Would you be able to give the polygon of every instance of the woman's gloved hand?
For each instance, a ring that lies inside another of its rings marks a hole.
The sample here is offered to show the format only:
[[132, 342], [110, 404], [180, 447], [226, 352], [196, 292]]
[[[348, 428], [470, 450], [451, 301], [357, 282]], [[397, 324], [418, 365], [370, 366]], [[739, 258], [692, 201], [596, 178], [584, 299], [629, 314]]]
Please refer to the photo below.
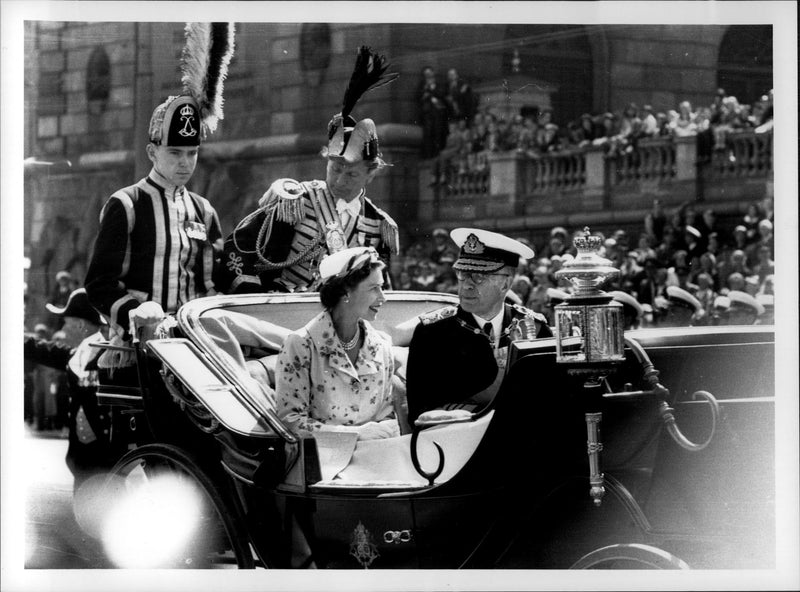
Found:
[[369, 422], [357, 427], [358, 440], [370, 440], [396, 437], [400, 435], [399, 427], [396, 420], [392, 419], [378, 422]]

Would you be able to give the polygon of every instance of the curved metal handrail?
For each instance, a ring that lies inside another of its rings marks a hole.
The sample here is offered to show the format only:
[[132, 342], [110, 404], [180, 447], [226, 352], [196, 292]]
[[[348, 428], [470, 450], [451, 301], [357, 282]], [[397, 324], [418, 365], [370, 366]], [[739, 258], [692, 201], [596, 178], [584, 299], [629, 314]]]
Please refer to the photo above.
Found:
[[674, 415], [674, 410], [667, 402], [669, 395], [669, 390], [658, 381], [659, 372], [654, 366], [644, 348], [634, 339], [627, 336], [623, 339], [642, 366], [645, 381], [650, 385], [650, 391], [634, 391], [618, 393], [609, 393], [603, 396], [608, 398], [637, 396], [644, 395], [654, 395], [660, 399], [659, 408], [659, 414], [663, 421], [669, 434], [678, 445], [689, 451], [698, 451], [707, 447], [714, 437], [720, 414], [719, 404], [714, 396], [706, 391], [697, 391], [693, 394], [693, 398], [702, 397], [709, 404], [711, 411], [711, 428], [707, 439], [701, 443], [694, 443], [683, 434], [677, 425]]

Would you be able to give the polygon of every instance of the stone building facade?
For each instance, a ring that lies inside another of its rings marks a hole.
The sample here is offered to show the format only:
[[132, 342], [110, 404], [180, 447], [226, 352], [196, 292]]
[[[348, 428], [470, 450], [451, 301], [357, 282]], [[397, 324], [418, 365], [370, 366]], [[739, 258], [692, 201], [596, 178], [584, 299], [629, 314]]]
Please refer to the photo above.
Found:
[[[748, 104], [772, 87], [772, 42], [770, 26], [660, 25], [610, 26], [247, 23], [237, 24], [236, 50], [225, 86], [225, 116], [216, 133], [203, 147], [191, 188], [210, 198], [220, 213], [226, 234], [250, 210], [275, 177], [322, 178], [325, 166], [319, 155], [329, 118], [339, 110], [357, 47], [364, 43], [387, 55], [400, 79], [363, 97], [355, 115], [377, 121], [384, 159], [394, 165], [374, 182], [369, 191], [400, 224], [405, 241], [424, 235], [436, 222], [420, 204], [421, 140], [415, 93], [423, 65], [431, 65], [442, 78], [450, 67], [481, 91], [482, 106], [501, 110], [510, 104], [526, 106], [531, 86], [544, 87], [556, 121], [566, 122], [585, 112], [616, 111], [631, 102], [651, 104], [657, 110], [675, 109], [681, 100], [708, 106], [718, 85]], [[41, 309], [58, 271], [67, 268], [82, 282], [102, 204], [115, 189], [134, 182], [150, 169], [145, 154], [147, 124], [154, 105], [179, 90], [178, 60], [183, 42], [183, 23], [132, 22], [102, 23], [28, 21], [25, 25], [25, 249], [31, 263], [27, 276], [30, 315]]]

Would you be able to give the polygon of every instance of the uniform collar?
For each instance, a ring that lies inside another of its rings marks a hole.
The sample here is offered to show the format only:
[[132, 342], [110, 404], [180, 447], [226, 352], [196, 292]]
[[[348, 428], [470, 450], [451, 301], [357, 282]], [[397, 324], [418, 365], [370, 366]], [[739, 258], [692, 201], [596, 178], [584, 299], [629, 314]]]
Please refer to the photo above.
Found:
[[350, 216], [354, 218], [360, 215], [363, 204], [363, 197], [366, 192], [362, 189], [358, 196], [348, 203], [343, 199], [340, 198], [336, 200], [336, 206], [337, 212], [341, 215], [346, 210], [349, 212]]
[[500, 312], [490, 319], [485, 319], [473, 313], [472, 315], [476, 322], [478, 327], [482, 329], [488, 321], [491, 323], [493, 328], [495, 338], [501, 334], [503, 326], [505, 311], [505, 307], [504, 305]]
[[183, 191], [186, 185], [176, 186], [169, 181], [154, 168], [152, 168], [148, 176], [151, 181], [164, 189], [167, 195], [174, 195]]

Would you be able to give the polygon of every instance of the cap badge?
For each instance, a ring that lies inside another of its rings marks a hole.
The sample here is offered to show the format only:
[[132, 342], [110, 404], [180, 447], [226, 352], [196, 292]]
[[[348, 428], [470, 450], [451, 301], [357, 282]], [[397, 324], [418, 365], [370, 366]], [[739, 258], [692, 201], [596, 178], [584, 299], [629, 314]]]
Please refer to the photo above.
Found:
[[192, 122], [194, 119], [195, 113], [193, 108], [189, 105], [184, 105], [180, 111], [180, 118], [184, 125], [182, 129], [177, 132], [183, 137], [193, 137], [197, 135], [197, 130], [192, 126]]
[[463, 249], [465, 253], [474, 255], [477, 254], [483, 254], [485, 246], [478, 238], [474, 233], [468, 236], [464, 244]]

